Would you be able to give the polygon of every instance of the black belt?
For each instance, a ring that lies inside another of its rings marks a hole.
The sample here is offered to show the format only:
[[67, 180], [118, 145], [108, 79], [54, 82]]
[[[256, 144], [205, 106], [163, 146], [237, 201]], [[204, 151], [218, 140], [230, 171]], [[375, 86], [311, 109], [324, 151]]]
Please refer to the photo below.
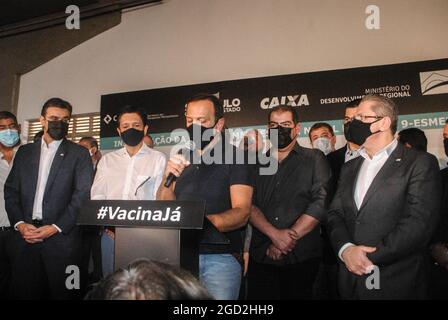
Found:
[[32, 224], [37, 227], [43, 226], [43, 224], [42, 220], [40, 220], [34, 219], [33, 221], [32, 219]]
[[1, 228], [0, 226], [0, 231], [11, 231], [12, 229], [12, 227], [10, 227], [2, 226]]

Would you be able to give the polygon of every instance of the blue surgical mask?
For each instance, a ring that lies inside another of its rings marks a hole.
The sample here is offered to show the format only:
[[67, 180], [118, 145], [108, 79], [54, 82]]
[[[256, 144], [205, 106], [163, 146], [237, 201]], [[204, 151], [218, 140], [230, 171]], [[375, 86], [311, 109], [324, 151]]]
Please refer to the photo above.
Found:
[[6, 147], [12, 147], [16, 145], [19, 140], [19, 135], [17, 130], [5, 129], [7, 130], [4, 130], [0, 131], [0, 143], [4, 145]]

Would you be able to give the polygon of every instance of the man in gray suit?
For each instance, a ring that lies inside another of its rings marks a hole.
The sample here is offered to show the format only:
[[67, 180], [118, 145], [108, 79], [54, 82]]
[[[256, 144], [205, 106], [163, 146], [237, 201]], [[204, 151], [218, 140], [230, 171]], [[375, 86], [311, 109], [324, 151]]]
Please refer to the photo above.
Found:
[[368, 95], [363, 98], [348, 129], [353, 142], [362, 146], [359, 157], [346, 163], [342, 169], [337, 191], [329, 211], [328, 222], [328, 230], [331, 242], [340, 259], [339, 286], [341, 297], [351, 299], [423, 299], [427, 297], [428, 289], [428, 271], [429, 263], [427, 246], [437, 223], [441, 198], [441, 186], [438, 163], [435, 157], [425, 152], [406, 148], [394, 138], [397, 127], [398, 110], [393, 100], [377, 95]]

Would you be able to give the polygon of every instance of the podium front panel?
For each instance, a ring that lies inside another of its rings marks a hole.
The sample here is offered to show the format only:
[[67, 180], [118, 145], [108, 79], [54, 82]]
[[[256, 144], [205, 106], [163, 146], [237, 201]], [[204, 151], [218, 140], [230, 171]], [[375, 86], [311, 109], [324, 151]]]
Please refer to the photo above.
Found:
[[164, 229], [148, 227], [142, 228], [117, 228], [115, 232], [115, 270], [125, 267], [134, 260], [144, 258], [179, 266], [191, 272], [194, 276], [198, 276], [199, 266], [199, 259], [198, 255], [199, 247], [198, 231], [194, 230], [186, 230]]
[[139, 258], [145, 258], [175, 265], [180, 265], [180, 248], [179, 244], [180, 240], [180, 234], [179, 230], [167, 229], [145, 228], [116, 228], [116, 239], [120, 240], [115, 242], [115, 270], [126, 266], [131, 262]]

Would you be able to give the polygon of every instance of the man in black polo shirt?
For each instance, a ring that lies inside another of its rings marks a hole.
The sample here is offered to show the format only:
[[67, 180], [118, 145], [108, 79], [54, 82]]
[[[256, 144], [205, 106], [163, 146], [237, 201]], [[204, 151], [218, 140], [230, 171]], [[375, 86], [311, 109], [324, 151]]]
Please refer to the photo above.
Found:
[[[178, 179], [167, 188], [163, 182], [159, 189], [157, 198], [163, 200], [206, 200], [206, 220], [200, 248], [200, 280], [215, 299], [237, 299], [241, 280], [242, 244], [244, 227], [247, 223], [250, 213], [251, 203], [255, 174], [253, 166], [242, 164], [235, 164], [235, 161], [226, 161], [225, 152], [235, 154], [236, 148], [227, 142], [224, 135], [224, 120], [222, 103], [214, 95], [204, 94], [199, 94], [188, 101], [186, 107], [186, 124], [190, 137], [196, 144], [197, 149], [190, 154], [190, 161], [178, 154], [170, 158], [165, 171], [164, 182], [170, 173], [174, 174]], [[199, 142], [194, 136], [199, 133]], [[215, 159], [215, 163], [210, 163], [209, 159]]]
[[278, 130], [278, 148], [272, 147], [270, 156], [279, 163], [277, 173], [269, 175], [258, 175], [250, 220], [254, 228], [252, 238], [250, 250], [251, 254], [248, 274], [250, 299], [311, 299], [313, 283], [318, 271], [321, 254], [320, 237], [318, 225], [326, 217], [326, 201], [331, 171], [324, 154], [316, 149], [309, 149], [299, 146], [296, 139], [300, 131], [300, 125], [295, 109], [289, 106], [278, 106], [270, 110], [268, 127], [270, 137]]

